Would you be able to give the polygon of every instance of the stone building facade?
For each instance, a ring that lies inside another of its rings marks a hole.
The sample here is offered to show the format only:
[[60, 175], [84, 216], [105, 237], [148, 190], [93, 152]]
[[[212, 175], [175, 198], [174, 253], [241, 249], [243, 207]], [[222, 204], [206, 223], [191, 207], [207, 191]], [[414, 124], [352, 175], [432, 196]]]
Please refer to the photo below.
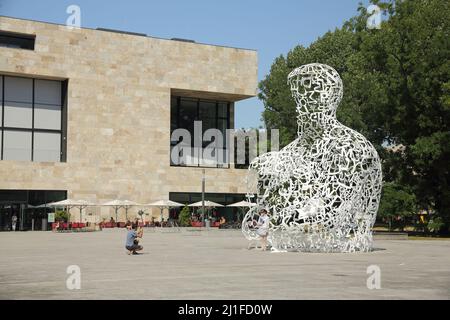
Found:
[[[71, 29], [61, 25], [4, 17], [0, 17], [0, 38], [6, 39], [0, 47], [0, 74], [2, 78], [2, 159], [0, 163], [0, 190], [54, 190], [65, 191], [68, 198], [81, 199], [101, 203], [114, 199], [128, 199], [142, 203], [169, 198], [172, 193], [197, 193], [201, 191], [202, 167], [173, 166], [170, 161], [171, 102], [180, 97], [213, 102], [209, 105], [228, 104], [227, 127], [234, 128], [234, 102], [255, 96], [257, 85], [257, 51], [196, 43], [187, 41], [162, 39], [141, 35], [94, 29]], [[245, 180], [246, 170], [236, 169], [232, 164], [225, 168], [205, 168], [206, 192], [218, 194], [246, 194]], [[62, 123], [51, 129], [38, 129], [37, 124], [59, 116]], [[31, 126], [23, 123], [24, 129], [10, 128], [8, 124], [23, 116], [31, 121]], [[31, 92], [22, 107], [15, 96], [22, 96], [22, 86]], [[48, 136], [56, 138], [55, 148], [46, 145]], [[62, 101], [59, 107], [47, 106], [44, 101]], [[109, 209], [96, 209], [104, 218], [111, 215]], [[2, 200], [4, 205], [14, 201], [14, 194]], [[15, 153], [15, 143], [26, 149]], [[28, 158], [27, 148], [31, 142], [32, 156]], [[46, 100], [45, 94], [52, 90], [51, 97]]]

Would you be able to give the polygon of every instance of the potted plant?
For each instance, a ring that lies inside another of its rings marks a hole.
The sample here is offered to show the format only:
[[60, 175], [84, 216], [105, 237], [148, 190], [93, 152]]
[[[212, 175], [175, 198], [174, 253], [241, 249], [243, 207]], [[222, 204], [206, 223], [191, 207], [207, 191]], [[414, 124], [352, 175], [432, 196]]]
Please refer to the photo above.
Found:
[[178, 220], [179, 225], [183, 227], [186, 227], [191, 225], [191, 215], [188, 205], [184, 206], [179, 215]]

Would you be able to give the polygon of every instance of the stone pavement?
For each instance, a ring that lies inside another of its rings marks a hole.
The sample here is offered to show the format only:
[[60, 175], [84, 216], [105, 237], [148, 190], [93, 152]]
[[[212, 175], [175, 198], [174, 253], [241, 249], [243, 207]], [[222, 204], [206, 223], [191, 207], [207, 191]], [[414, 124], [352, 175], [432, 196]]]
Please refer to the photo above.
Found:
[[[170, 229], [146, 231], [143, 238], [144, 254], [137, 256], [126, 255], [124, 247], [125, 232], [124, 228], [87, 233], [18, 232], [0, 232], [0, 299], [7, 299], [450, 299], [450, 240], [379, 240], [375, 242], [376, 251], [369, 253], [341, 254], [298, 253], [275, 253], [256, 250], [247, 250], [247, 242], [239, 231], [227, 230], [169, 232]], [[81, 290], [67, 290], [66, 280], [69, 276], [66, 272], [68, 265], [78, 265], [81, 270]], [[378, 265], [381, 271], [381, 289], [368, 290], [366, 283], [368, 278], [367, 267], [371, 265]]]

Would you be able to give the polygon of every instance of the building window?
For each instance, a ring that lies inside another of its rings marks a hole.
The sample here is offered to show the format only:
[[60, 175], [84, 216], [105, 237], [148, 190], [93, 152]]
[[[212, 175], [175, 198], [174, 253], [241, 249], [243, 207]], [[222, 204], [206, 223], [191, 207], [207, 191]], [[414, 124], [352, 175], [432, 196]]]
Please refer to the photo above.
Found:
[[9, 32], [0, 30], [0, 47], [16, 48], [21, 49], [34, 50], [35, 42], [35, 35], [22, 34], [18, 33]]
[[50, 212], [54, 212], [55, 208], [46, 206], [46, 204], [67, 199], [67, 190], [9, 190], [0, 189], [0, 231], [8, 231], [12, 230], [13, 215], [17, 218], [16, 225], [16, 230], [50, 230], [50, 225], [47, 221], [49, 211]]
[[[213, 167], [229, 168], [227, 142], [227, 131], [230, 127], [230, 113], [231, 103], [222, 101], [207, 100], [172, 96], [171, 101], [171, 166]], [[216, 140], [206, 140], [202, 139], [205, 133], [209, 129], [217, 129], [221, 134], [223, 139], [221, 147], [210, 149], [207, 157], [204, 152], [209, 145]], [[190, 141], [172, 140], [172, 135], [176, 129], [185, 129], [190, 135]], [[200, 121], [202, 127], [200, 140], [196, 142], [194, 126], [195, 121]], [[185, 147], [189, 148], [188, 156], [173, 151], [176, 146], [185, 143]]]
[[67, 81], [62, 81], [38, 79], [0, 75], [0, 99], [1, 103], [0, 124], [0, 149], [1, 160], [36, 161], [58, 162], [65, 161], [65, 150], [66, 130], [65, 122]]

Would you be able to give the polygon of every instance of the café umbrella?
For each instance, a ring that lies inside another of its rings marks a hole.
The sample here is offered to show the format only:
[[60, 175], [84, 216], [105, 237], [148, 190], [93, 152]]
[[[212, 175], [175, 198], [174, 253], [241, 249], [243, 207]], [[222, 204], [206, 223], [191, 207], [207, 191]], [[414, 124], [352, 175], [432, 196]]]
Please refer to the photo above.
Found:
[[257, 204], [246, 201], [241, 201], [239, 202], [234, 203], [226, 206], [229, 207], [252, 207], [257, 206], [255, 205]]
[[[222, 207], [224, 206], [220, 204], [212, 201], [206, 200], [204, 202], [204, 206], [209, 208], [216, 207]], [[187, 205], [190, 207], [201, 207], [203, 206], [202, 201], [201, 201]]]
[[69, 216], [69, 222], [70, 220], [70, 211], [68, 211], [72, 208], [79, 208], [80, 212], [80, 222], [82, 222], [82, 210], [88, 206], [94, 206], [96, 205], [85, 200], [67, 199], [64, 200], [50, 203], [49, 203], [44, 206], [55, 207], [65, 207]]
[[[256, 204], [254, 203], [243, 200], [244, 201], [237, 202], [226, 206], [229, 207], [236, 207], [241, 209], [244, 208], [248, 207], [248, 208], [256, 206]], [[238, 221], [240, 221], [239, 215], [238, 217]]]
[[174, 201], [168, 200], [160, 200], [144, 205], [147, 206], [152, 207], [156, 207], [160, 208], [161, 214], [161, 222], [163, 217], [163, 212], [164, 208], [170, 209], [171, 208], [176, 207], [180, 207], [185, 206], [182, 204]]
[[[218, 203], [212, 201], [206, 200], [205, 200], [203, 206], [203, 201], [196, 202], [188, 205], [190, 207], [202, 207], [204, 206], [206, 208], [223, 207], [225, 207], [224, 206]], [[205, 213], [203, 211], [205, 210], [202, 210], [202, 216], [203, 218]]]
[[120, 208], [124, 208], [125, 210], [126, 215], [126, 219], [128, 219], [128, 209], [134, 206], [140, 206], [140, 204], [133, 201], [128, 200], [124, 200], [116, 199], [102, 204], [102, 206], [110, 206], [114, 208], [115, 209], [116, 221], [117, 223], [118, 219], [118, 211]]

